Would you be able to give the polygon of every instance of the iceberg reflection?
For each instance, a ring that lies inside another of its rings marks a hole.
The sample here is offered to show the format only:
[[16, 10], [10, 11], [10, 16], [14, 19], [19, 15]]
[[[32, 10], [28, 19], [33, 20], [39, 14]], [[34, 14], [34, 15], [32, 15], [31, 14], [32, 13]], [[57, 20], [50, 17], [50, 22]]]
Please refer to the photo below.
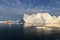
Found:
[[26, 24], [25, 22], [24, 26], [24, 30], [25, 34], [29, 34], [33, 33], [39, 35], [44, 34], [45, 35], [49, 35], [56, 32], [60, 32], [60, 25], [58, 24], [52, 24], [40, 25], [28, 24], [29, 23]]

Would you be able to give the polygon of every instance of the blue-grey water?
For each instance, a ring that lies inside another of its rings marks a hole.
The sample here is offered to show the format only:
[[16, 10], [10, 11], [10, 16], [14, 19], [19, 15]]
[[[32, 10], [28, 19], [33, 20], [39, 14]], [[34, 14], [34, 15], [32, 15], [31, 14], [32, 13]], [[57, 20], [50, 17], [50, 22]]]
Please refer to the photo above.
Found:
[[30, 34], [27, 34], [23, 33], [25, 32], [23, 25], [10, 25], [12, 26], [6, 25], [0, 25], [0, 40], [60, 40], [60, 33], [58, 31], [58, 34], [55, 30], [55, 33], [53, 33], [47, 36], [46, 37], [42, 31], [42, 34], [41, 35], [37, 35], [36, 32], [34, 32]]

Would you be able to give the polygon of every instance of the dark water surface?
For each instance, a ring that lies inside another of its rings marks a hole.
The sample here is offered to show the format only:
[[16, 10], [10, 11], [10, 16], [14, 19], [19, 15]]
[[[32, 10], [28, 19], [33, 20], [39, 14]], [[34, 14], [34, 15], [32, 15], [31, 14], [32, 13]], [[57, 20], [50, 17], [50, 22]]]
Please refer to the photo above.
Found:
[[60, 40], [60, 33], [55, 31], [55, 33], [50, 34], [52, 35], [46, 36], [45, 36], [43, 32], [41, 35], [37, 35], [36, 32], [34, 32], [30, 34], [25, 34], [24, 31], [25, 31], [23, 27], [23, 25], [14, 25], [10, 26], [6, 25], [0, 25], [0, 40]]
[[0, 40], [23, 40], [24, 36], [23, 35], [23, 26], [21, 25], [14, 25], [10, 26], [6, 25], [0, 25]]

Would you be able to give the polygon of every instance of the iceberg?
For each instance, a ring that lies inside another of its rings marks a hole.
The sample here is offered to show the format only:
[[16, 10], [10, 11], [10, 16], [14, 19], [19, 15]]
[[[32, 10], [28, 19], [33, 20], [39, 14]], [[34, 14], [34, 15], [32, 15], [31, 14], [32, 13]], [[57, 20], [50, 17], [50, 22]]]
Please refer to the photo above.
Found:
[[57, 16], [52, 16], [48, 13], [36, 13], [38, 14], [27, 15], [29, 14], [24, 14], [23, 21], [24, 19], [25, 25], [26, 25], [30, 26], [28, 25], [39, 26], [37, 25], [42, 26], [54, 26], [54, 24], [59, 24], [60, 22], [60, 16], [56, 17]]
[[30, 15], [24, 14], [24, 18], [23, 18], [25, 22], [25, 24], [36, 25], [43, 25], [45, 22], [43, 17], [38, 14], [37, 15], [35, 14]]

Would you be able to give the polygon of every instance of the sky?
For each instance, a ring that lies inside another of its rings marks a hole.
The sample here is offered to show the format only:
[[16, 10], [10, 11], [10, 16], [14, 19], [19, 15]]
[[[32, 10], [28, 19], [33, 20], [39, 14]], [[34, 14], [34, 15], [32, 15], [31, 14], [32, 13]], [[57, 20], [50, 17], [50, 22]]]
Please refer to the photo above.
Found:
[[10, 20], [8, 19], [15, 20], [21, 20], [23, 15], [26, 14], [30, 14], [42, 12], [48, 12], [52, 15], [54, 15], [59, 16], [60, 14], [60, 0], [0, 0], [0, 20]]

